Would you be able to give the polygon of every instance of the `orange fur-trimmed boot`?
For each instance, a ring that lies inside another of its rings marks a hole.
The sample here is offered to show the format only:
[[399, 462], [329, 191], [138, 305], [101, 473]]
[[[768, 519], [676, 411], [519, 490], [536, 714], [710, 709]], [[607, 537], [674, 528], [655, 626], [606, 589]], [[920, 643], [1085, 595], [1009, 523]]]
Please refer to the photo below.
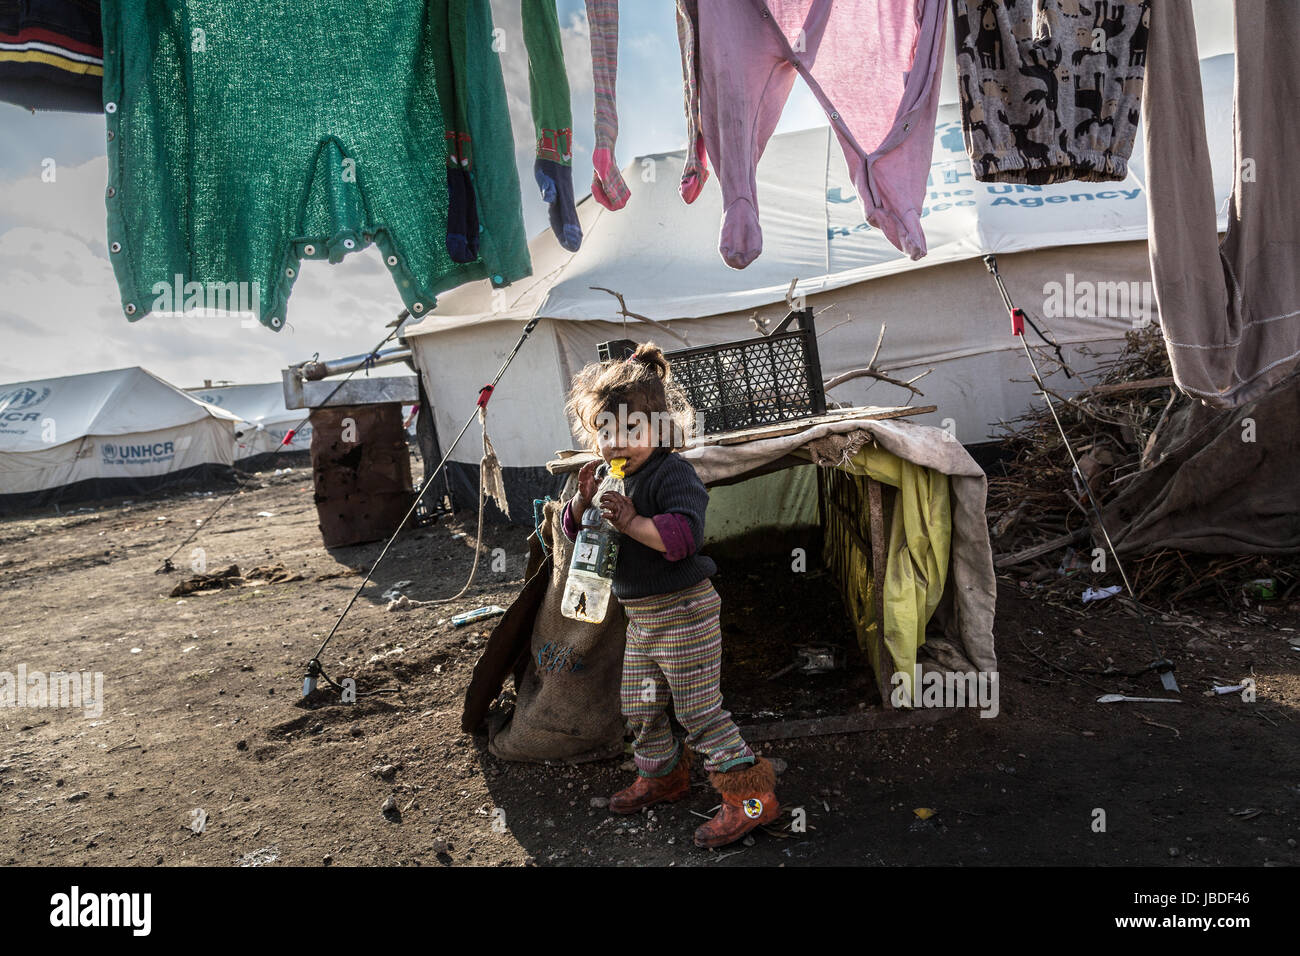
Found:
[[780, 807], [775, 795], [775, 769], [767, 759], [759, 756], [754, 764], [739, 766], [725, 772], [712, 772], [708, 774], [710, 782], [723, 798], [722, 808], [714, 818], [696, 830], [694, 841], [696, 846], [706, 848], [720, 847], [736, 841], [758, 826], [773, 822], [779, 817]]
[[632, 785], [616, 793], [610, 799], [609, 810], [617, 814], [631, 814], [655, 803], [676, 801], [686, 796], [690, 786], [690, 750], [683, 744], [677, 763], [667, 774], [656, 777], [649, 777], [639, 774]]

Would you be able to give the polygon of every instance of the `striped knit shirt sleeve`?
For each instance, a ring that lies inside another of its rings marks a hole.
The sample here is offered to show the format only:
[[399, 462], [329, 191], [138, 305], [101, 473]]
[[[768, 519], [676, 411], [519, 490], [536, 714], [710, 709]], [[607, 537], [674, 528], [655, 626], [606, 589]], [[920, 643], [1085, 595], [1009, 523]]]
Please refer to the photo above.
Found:
[[698, 550], [703, 545], [705, 518], [708, 501], [708, 492], [690, 463], [673, 453], [669, 462], [661, 469], [662, 475], [655, 490], [654, 503], [656, 512], [671, 515], [679, 519], [678, 527], [684, 526], [685, 534], [678, 540], [670, 525], [668, 534], [678, 541], [680, 548], [673, 548], [661, 527], [660, 535], [673, 552], [689, 549], [675, 558], [666, 553], [667, 560], [677, 560]]
[[684, 515], [676, 513], [661, 513], [653, 516], [652, 520], [666, 548], [664, 556], [668, 561], [678, 561], [695, 552], [695, 541], [689, 523]]

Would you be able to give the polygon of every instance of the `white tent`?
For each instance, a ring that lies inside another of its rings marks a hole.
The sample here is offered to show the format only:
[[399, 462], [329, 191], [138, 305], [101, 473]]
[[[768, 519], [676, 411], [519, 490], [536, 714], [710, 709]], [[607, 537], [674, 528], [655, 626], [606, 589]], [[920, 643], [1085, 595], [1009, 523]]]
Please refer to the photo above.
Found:
[[[792, 279], [815, 312], [823, 379], [863, 366], [872, 354], [882, 322], [888, 326], [877, 367], [904, 379], [934, 368], [919, 384], [924, 398], [867, 378], [855, 378], [827, 393], [827, 400], [845, 405], [935, 404], [939, 411], [915, 420], [945, 427], [967, 446], [987, 441], [1035, 400], [1023, 356], [981, 256], [993, 252], [1016, 303], [1045, 322], [1073, 366], [1089, 368], [1092, 353], [1115, 350], [1127, 330], [1156, 319], [1149, 269], [1141, 130], [1125, 182], [1025, 186], [974, 182], [962, 137], [958, 105], [939, 109], [930, 184], [922, 218], [929, 254], [913, 262], [866, 224], [841, 151], [828, 126], [772, 137], [757, 169], [757, 191], [765, 251], [746, 270], [731, 270], [716, 250], [723, 201], [714, 175], [694, 204], [685, 205], [676, 191], [685, 155], [682, 151], [639, 157], [623, 171], [632, 195], [625, 208], [614, 213], [587, 199], [578, 205], [584, 240], [577, 254], [563, 251], [548, 230], [530, 242], [534, 274], [501, 290], [479, 281], [442, 295], [432, 314], [403, 328], [428, 392], [441, 448], [447, 447], [530, 318], [541, 319], [489, 403], [489, 427], [517, 521], [531, 517], [531, 498], [555, 485], [541, 466], [558, 450], [575, 444], [561, 409], [570, 378], [583, 364], [596, 360], [596, 344], [611, 339], [653, 340], [667, 350], [753, 337], [755, 314], [773, 326], [786, 312], [785, 295]], [[1207, 122], [1223, 229], [1233, 173], [1233, 56], [1202, 60]], [[457, 498], [473, 502], [481, 444], [471, 435], [452, 454], [450, 479]], [[679, 338], [649, 324], [619, 318], [616, 300], [595, 286], [623, 293], [629, 310], [667, 324]], [[1071, 382], [1058, 374], [1053, 383], [1068, 392]]]
[[230, 470], [237, 416], [201, 401], [139, 367], [0, 385], [0, 511], [119, 494], [133, 494], [191, 479], [196, 480]]
[[240, 420], [234, 443], [234, 460], [238, 462], [260, 455], [277, 452], [289, 431], [295, 429], [293, 438], [283, 453], [310, 451], [312, 432], [306, 409], [288, 409], [285, 405], [283, 384], [278, 382], [259, 384], [212, 386], [187, 389], [190, 394], [209, 404], [217, 406], [237, 416]]

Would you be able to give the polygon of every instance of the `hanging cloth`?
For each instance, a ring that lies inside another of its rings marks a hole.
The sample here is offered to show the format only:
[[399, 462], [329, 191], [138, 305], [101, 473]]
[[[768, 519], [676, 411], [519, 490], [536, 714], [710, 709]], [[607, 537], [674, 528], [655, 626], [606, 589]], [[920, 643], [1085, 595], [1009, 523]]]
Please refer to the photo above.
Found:
[[534, 125], [536, 154], [534, 162], [534, 178], [548, 207], [549, 221], [555, 237], [566, 250], [574, 253], [580, 248], [582, 233], [576, 211], [572, 179], [572, 118], [569, 88], [556, 9], [555, 0], [520, 0], [523, 30], [529, 65], [530, 106]]
[[1165, 1], [1156, 7], [1152, 25], [1143, 113], [1150, 233], [1148, 241], [1156, 300], [1176, 383], [1187, 394], [1215, 407], [1236, 407], [1258, 398], [1295, 371], [1300, 361], [1300, 197], [1291, 166], [1300, 152], [1300, 127], [1292, 118], [1300, 115], [1300, 3], [1265, 0], [1235, 0], [1235, 163], [1226, 237], [1218, 241], [1212, 171], [1207, 143], [1195, 29], [1190, 4]]
[[963, 133], [976, 181], [1039, 184], [1067, 181], [1124, 181], [1139, 121], [1151, 13], [1150, 0], [1094, 0], [1090, 5], [1074, 0], [953, 0], [953, 18]]
[[[339, 30], [357, 16], [349, 0], [288, 0], [270, 5], [243, 0], [193, 0], [184, 4], [123, 0], [104, 5], [105, 71], [103, 96], [108, 130], [108, 241], [125, 315], [135, 321], [154, 310], [179, 311], [190, 305], [252, 313], [273, 331], [285, 327], [289, 293], [305, 258], [334, 261], [373, 242], [378, 246], [405, 305], [415, 317], [427, 314], [439, 293], [469, 280], [487, 277], [498, 287], [531, 273], [503, 81], [487, 3], [444, 0], [445, 9], [423, 0], [378, 0], [368, 5], [364, 30]], [[445, 129], [436, 76], [450, 58], [449, 48], [466, 50], [463, 75], [468, 125], [477, 162], [472, 176], [480, 213], [479, 259], [457, 264], [447, 250], [448, 195]], [[449, 40], [453, 12], [460, 10], [467, 38]]]
[[33, 110], [42, 109], [98, 114], [102, 108], [103, 50], [99, 0], [80, 0], [73, 2], [54, 0], [0, 3], [0, 100]]
[[[825, 111], [842, 148], [866, 218], [895, 246], [915, 260], [925, 255], [926, 245], [920, 219], [930, 169], [939, 92], [945, 17], [943, 0], [754, 0], [708, 0], [697, 5], [692, 50], [698, 43], [699, 121], [708, 157], [717, 171], [725, 204], [718, 251], [731, 268], [743, 269], [762, 253], [762, 231], [759, 223], [756, 166], [775, 127], [797, 76], [802, 77]], [[693, 109], [687, 76], [687, 117]], [[690, 17], [690, 4], [681, 4], [678, 13]]]

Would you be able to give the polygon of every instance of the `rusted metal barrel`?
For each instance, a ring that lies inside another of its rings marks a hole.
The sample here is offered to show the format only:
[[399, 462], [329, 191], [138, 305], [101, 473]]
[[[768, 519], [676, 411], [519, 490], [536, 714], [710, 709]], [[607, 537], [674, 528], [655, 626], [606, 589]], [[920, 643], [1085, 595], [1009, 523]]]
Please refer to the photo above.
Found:
[[312, 434], [311, 455], [319, 525], [326, 548], [343, 547], [384, 539], [395, 531], [415, 498], [409, 456], [400, 403], [389, 403], [316, 408], [311, 413]]

